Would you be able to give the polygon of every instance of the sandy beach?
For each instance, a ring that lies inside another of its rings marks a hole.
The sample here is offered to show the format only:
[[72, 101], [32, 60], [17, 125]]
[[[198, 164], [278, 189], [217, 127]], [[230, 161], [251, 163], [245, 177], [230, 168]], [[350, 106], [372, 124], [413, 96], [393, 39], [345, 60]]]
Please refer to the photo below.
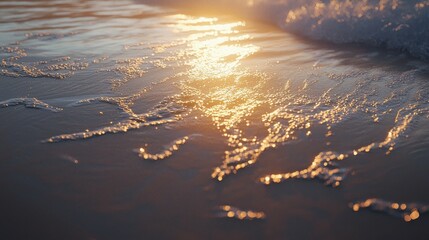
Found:
[[[149, 1], [52, 1], [0, 1], [0, 139], [0, 235], [3, 239], [326, 239], [427, 239], [429, 219], [428, 165], [429, 147], [429, 69], [425, 44], [417, 39], [426, 33], [414, 24], [425, 19], [429, 4], [415, 1], [414, 5], [393, 1], [377, 5], [351, 6], [339, 4], [338, 13], [326, 10], [334, 3], [315, 6], [311, 1], [297, 1], [293, 7], [279, 1], [273, 6], [261, 1], [247, 1], [240, 13], [234, 14], [244, 1], [237, 1], [228, 8], [221, 4], [207, 10], [207, 5], [194, 3], [180, 4]], [[268, 20], [269, 12], [279, 15], [280, 6], [287, 6], [281, 22]], [[380, 33], [362, 27], [390, 20]], [[362, 26], [350, 14], [343, 18], [350, 9], [363, 20]], [[351, 18], [349, 28], [342, 26]], [[403, 10], [400, 20], [394, 20]]]

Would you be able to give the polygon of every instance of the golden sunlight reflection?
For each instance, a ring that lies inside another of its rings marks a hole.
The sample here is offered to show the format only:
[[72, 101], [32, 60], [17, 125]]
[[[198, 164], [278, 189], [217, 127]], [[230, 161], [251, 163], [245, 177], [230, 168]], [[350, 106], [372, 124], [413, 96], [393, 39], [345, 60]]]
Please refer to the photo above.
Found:
[[368, 209], [372, 211], [381, 212], [385, 212], [390, 215], [401, 218], [406, 222], [417, 220], [421, 214], [429, 212], [429, 206], [416, 203], [403, 203], [391, 202], [380, 199], [373, 198], [362, 201], [351, 203], [349, 205], [353, 210], [353, 211], [357, 212], [363, 209]]
[[[255, 53], [261, 50], [251, 33], [242, 33], [247, 24], [242, 21], [222, 21], [217, 18], [195, 17], [179, 14], [167, 17], [167, 27], [180, 37], [173, 41], [148, 43], [143, 42], [126, 45], [124, 50], [137, 52], [138, 56], [116, 60], [114, 67], [107, 69], [116, 73], [120, 77], [112, 83], [112, 89], [119, 88], [130, 81], [144, 77], [150, 70], [147, 65], [162, 69], [171, 68], [180, 70], [173, 75], [142, 89], [138, 93], [121, 97], [101, 97], [81, 100], [77, 104], [87, 104], [95, 102], [103, 102], [116, 105], [129, 118], [98, 129], [51, 137], [45, 142], [56, 142], [90, 138], [107, 134], [112, 134], [142, 128], [176, 123], [195, 113], [203, 115], [212, 121], [213, 126], [219, 131], [226, 144], [222, 162], [212, 171], [211, 178], [221, 181], [226, 177], [256, 163], [265, 151], [302, 138], [312, 138], [316, 133], [315, 128], [323, 129], [326, 147], [330, 149], [331, 143], [330, 139], [335, 136], [334, 126], [357, 114], [369, 115], [373, 124], [379, 123], [384, 117], [397, 112], [394, 123], [384, 136], [384, 140], [359, 145], [339, 153], [329, 149], [316, 154], [307, 168], [291, 172], [268, 174], [260, 177], [259, 181], [267, 185], [291, 179], [314, 179], [319, 180], [332, 187], [338, 187], [350, 171], [339, 166], [337, 162], [378, 149], [385, 149], [387, 154], [391, 153], [414, 119], [420, 114], [428, 112], [427, 108], [412, 104], [396, 106], [400, 93], [393, 92], [387, 95], [382, 95], [377, 99], [366, 93], [376, 91], [372, 87], [374, 77], [358, 72], [353, 72], [345, 74], [325, 73], [319, 68], [314, 68], [315, 63], [311, 63], [315, 72], [298, 79], [282, 79], [278, 84], [269, 71], [264, 72], [254, 68]], [[172, 82], [178, 88], [179, 93], [168, 96], [147, 112], [139, 114], [134, 112], [132, 105], [156, 85]], [[144, 147], [138, 150], [139, 156], [145, 159], [159, 160], [169, 157], [188, 140], [186, 136], [166, 146], [164, 152], [152, 154]], [[140, 50], [151, 50], [149, 56], [141, 56]], [[343, 86], [346, 79], [352, 79], [355, 84]], [[292, 66], [284, 65], [293, 74]], [[316, 86], [323, 79], [323, 84]]]
[[[150, 0], [116, 1], [83, 0], [15, 1], [7, 0], [0, 3], [0, 33], [0, 108], [5, 132], [2, 141], [7, 159], [3, 163], [9, 185], [5, 191], [14, 198], [15, 192], [24, 198], [28, 195], [39, 194], [33, 207], [51, 207], [44, 198], [54, 196], [58, 207], [83, 207], [71, 217], [77, 224], [64, 226], [72, 233], [82, 234], [81, 238], [98, 237], [113, 233], [135, 239], [144, 237], [204, 239], [207, 232], [217, 238], [233, 236], [238, 239], [252, 237], [278, 239], [284, 237], [321, 238], [332, 235], [330, 223], [341, 218], [357, 217], [362, 229], [370, 225], [361, 211], [381, 212], [396, 217], [399, 222], [424, 222], [429, 209], [424, 203], [425, 192], [411, 190], [425, 187], [427, 147], [429, 143], [429, 64], [411, 56], [429, 58], [429, 45], [423, 41], [429, 34], [426, 28], [416, 26], [429, 21], [429, 0], [413, 0], [411, 5], [404, 0], [273, 0], [193, 1]], [[118, 226], [112, 231], [98, 231], [103, 226]], [[322, 192], [311, 191], [324, 185], [329, 188]], [[108, 216], [108, 220], [93, 224], [101, 216]], [[158, 235], [168, 224], [172, 230]], [[35, 184], [26, 184], [27, 174]], [[379, 226], [390, 231], [388, 222]], [[16, 205], [19, 214], [28, 212]], [[36, 218], [40, 218], [38, 212], [29, 211]], [[11, 216], [16, 216], [16, 209], [10, 209]], [[384, 201], [385, 196], [398, 198]], [[319, 229], [322, 233], [311, 231], [305, 229]], [[350, 233], [348, 228], [338, 234]]]
[[[354, 89], [350, 92], [333, 100], [330, 93], [335, 87], [329, 88], [319, 97], [311, 97], [309, 93], [315, 81], [304, 80], [298, 90], [292, 91], [289, 81], [283, 90], [274, 93], [267, 90], [267, 81], [271, 78], [266, 74], [251, 69], [244, 64], [250, 56], [259, 51], [259, 47], [251, 43], [252, 37], [239, 31], [246, 24], [240, 21], [234, 22], [222, 23], [216, 18], [196, 18], [183, 15], [175, 15], [176, 24], [170, 25], [178, 32], [185, 32], [190, 35], [181, 42], [188, 47], [183, 55], [187, 56], [184, 65], [188, 67], [185, 74], [186, 78], [180, 84], [182, 98], [193, 99], [193, 107], [212, 120], [215, 126], [223, 135], [230, 149], [225, 151], [223, 163], [213, 170], [212, 178], [222, 181], [227, 175], [232, 174], [255, 163], [265, 150], [298, 138], [300, 131], [307, 137], [311, 136], [311, 127], [316, 124], [326, 126], [326, 138], [333, 135], [331, 126], [342, 121], [348, 116], [368, 107], [375, 108], [381, 103], [369, 101], [364, 94], [360, 94], [360, 88]], [[290, 178], [313, 179], [319, 179], [331, 186], [338, 187], [349, 170], [337, 166], [334, 160], [342, 160], [359, 153], [367, 152], [376, 148], [388, 148], [386, 155], [391, 152], [397, 140], [407, 128], [415, 112], [410, 108], [406, 107], [398, 111], [398, 115], [403, 110], [404, 115], [397, 119], [396, 124], [388, 133], [384, 141], [367, 145], [344, 153], [337, 153], [330, 151], [323, 152], [316, 156], [312, 164], [306, 169], [284, 174], [273, 174], [261, 177], [260, 181], [266, 184], [277, 183]], [[257, 127], [266, 130], [263, 134], [253, 135], [247, 130]], [[303, 108], [298, 111], [294, 110], [294, 105], [315, 106], [309, 109]], [[379, 121], [379, 116], [373, 113], [373, 118], [375, 122]], [[387, 103], [392, 100], [390, 96], [382, 102]]]
[[261, 88], [264, 83], [265, 75], [253, 73], [241, 65], [243, 60], [257, 52], [260, 48], [252, 44], [246, 44], [242, 42], [252, 39], [249, 35], [240, 33], [239, 28], [245, 26], [245, 22], [220, 23], [217, 19], [209, 18], [185, 18], [181, 15], [176, 27], [176, 31], [183, 31], [192, 32], [186, 41], [188, 46], [187, 53], [191, 58], [185, 63], [189, 68], [187, 75], [187, 80], [182, 82], [181, 87], [184, 93], [192, 96], [196, 101], [196, 108], [213, 120], [214, 125], [221, 131], [232, 151], [226, 151], [223, 164], [214, 171], [212, 177], [221, 181], [227, 175], [254, 163], [265, 145], [257, 140], [257, 136], [243, 136], [243, 125], [249, 125], [249, 119], [255, 110], [263, 104]]
[[223, 218], [228, 218], [242, 220], [260, 220], [265, 218], [265, 213], [260, 211], [244, 210], [239, 209], [239, 208], [228, 205], [221, 205], [223, 206], [219, 206], [217, 216]]
[[187, 54], [193, 57], [187, 64], [191, 67], [189, 77], [193, 80], [203, 80], [213, 78], [230, 78], [237, 77], [237, 71], [239, 71], [240, 60], [257, 52], [259, 48], [251, 44], [239, 44], [240, 41], [251, 39], [249, 35], [240, 34], [236, 28], [245, 26], [245, 22], [236, 22], [223, 24], [219, 23], [217, 18], [206, 18], [202, 17], [198, 18], [187, 17], [184, 15], [175, 15], [178, 19], [177, 24], [173, 25], [177, 31], [184, 32], [193, 32], [186, 40], [188, 44]]
[[165, 148], [165, 150], [160, 153], [152, 154], [147, 151], [147, 149], [142, 147], [138, 149], [138, 153], [141, 158], [155, 161], [158, 160], [162, 160], [171, 156], [174, 152], [179, 150], [179, 147], [187, 142], [189, 138], [190, 137], [186, 136], [175, 140], [167, 146], [163, 148]]

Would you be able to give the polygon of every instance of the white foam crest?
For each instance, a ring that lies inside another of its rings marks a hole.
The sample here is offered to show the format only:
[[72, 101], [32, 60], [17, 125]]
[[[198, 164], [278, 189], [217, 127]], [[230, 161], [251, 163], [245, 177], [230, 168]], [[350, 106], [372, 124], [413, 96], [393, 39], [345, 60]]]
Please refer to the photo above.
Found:
[[174, 152], [179, 150], [180, 146], [184, 144], [189, 140], [189, 136], [184, 136], [184, 137], [176, 139], [177, 140], [172, 141], [169, 145], [165, 146], [163, 151], [159, 153], [153, 154], [149, 153], [146, 149], [142, 147], [137, 150], [139, 157], [140, 157], [146, 160], [154, 160], [152, 161], [162, 160], [171, 156]]
[[183, 118], [183, 115], [185, 115], [187, 110], [174, 102], [166, 100], [167, 101], [162, 102], [154, 107], [151, 111], [141, 114], [135, 114], [129, 106], [123, 105], [128, 108], [129, 113], [129, 117], [124, 120], [111, 125], [93, 130], [88, 129], [82, 132], [80, 132], [55, 136], [49, 138], [44, 141], [50, 143], [72, 140], [86, 139], [111, 133], [112, 134], [126, 132], [130, 130], [137, 129], [144, 127], [160, 125], [171, 123], [175, 122]]
[[[356, 156], [363, 153], [367, 153], [375, 149], [387, 148], [386, 155], [390, 154], [394, 149], [394, 147], [409, 127], [413, 118], [419, 114], [419, 111], [412, 111], [415, 109], [411, 106], [398, 111], [395, 121], [395, 125], [388, 131], [384, 140], [380, 142], [376, 142], [342, 153], [340, 153], [329, 151], [319, 153], [313, 160], [309, 167], [302, 170], [278, 174], [270, 174], [260, 178], [260, 182], [261, 182], [267, 185], [274, 183], [278, 183], [292, 179], [316, 179], [322, 181], [326, 186], [338, 187], [345, 178], [349, 170], [345, 168], [340, 168], [336, 162], [344, 160], [352, 156]], [[404, 111], [404, 115], [400, 113]]]
[[222, 205], [218, 207], [217, 211], [216, 216], [220, 218], [227, 218], [241, 220], [260, 220], [265, 219], [266, 215], [265, 213], [261, 211], [247, 210], [243, 210], [233, 206], [227, 205]]
[[360, 43], [405, 51], [417, 57], [429, 59], [429, 29], [425, 26], [429, 19], [429, 0], [412, 0], [408, 1], [398, 0], [372, 0], [354, 1], [348, 0], [344, 1], [330, 0], [325, 1], [315, 0], [279, 1], [257, 0], [249, 0], [251, 8], [257, 14], [267, 17], [280, 25], [283, 29], [318, 40], [323, 40], [338, 43]]
[[41, 109], [50, 111], [54, 112], [58, 112], [64, 110], [61, 108], [52, 106], [35, 98], [14, 98], [3, 101], [0, 102], [0, 108], [4, 108], [12, 106], [21, 105], [25, 106], [26, 108], [30, 108]]
[[385, 213], [391, 216], [402, 218], [406, 222], [413, 221], [419, 219], [422, 214], [429, 212], [429, 205], [425, 205], [417, 203], [408, 203], [392, 202], [377, 198], [371, 198], [363, 201], [359, 201], [352, 203], [348, 205], [356, 212], [366, 209], [376, 212], [380, 212]]

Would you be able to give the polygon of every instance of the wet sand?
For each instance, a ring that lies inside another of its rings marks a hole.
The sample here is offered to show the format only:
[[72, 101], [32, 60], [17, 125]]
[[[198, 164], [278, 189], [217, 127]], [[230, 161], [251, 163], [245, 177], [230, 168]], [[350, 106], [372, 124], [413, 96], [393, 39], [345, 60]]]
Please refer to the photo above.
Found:
[[57, 1], [39, 2], [0, 2], [0, 117], [0, 149], [1, 233], [5, 239], [203, 239], [233, 238], [244, 239], [425, 239], [429, 217], [425, 216], [429, 202], [426, 159], [429, 153], [428, 64], [400, 53], [350, 45], [339, 46], [302, 39], [267, 24], [228, 15], [207, 16], [134, 2], [86, 1], [75, 3]]

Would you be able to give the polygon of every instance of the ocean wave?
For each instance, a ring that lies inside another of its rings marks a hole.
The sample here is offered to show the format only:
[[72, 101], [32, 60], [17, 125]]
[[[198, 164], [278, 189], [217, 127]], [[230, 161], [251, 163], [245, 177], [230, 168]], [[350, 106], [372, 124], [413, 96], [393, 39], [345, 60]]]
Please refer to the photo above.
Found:
[[[355, 43], [397, 50], [408, 53], [415, 57], [427, 60], [429, 59], [429, 29], [426, 24], [429, 20], [429, 0], [364, 0], [360, 1], [348, 0], [252, 0], [218, 1], [211, 0], [199, 1], [187, 1], [186, 5], [175, 3], [167, 0], [157, 1], [157, 4], [165, 4], [176, 7], [183, 7], [188, 10], [194, 3], [193, 9], [200, 10], [199, 14], [209, 10], [227, 13], [232, 11], [237, 14], [275, 24], [287, 31], [316, 40], [321, 40], [336, 43]], [[147, 3], [154, 2], [150, 0], [142, 0]]]
[[331, 0], [329, 1], [307, 1], [284, 12], [280, 22], [280, 26], [285, 29], [318, 40], [324, 40], [336, 43], [361, 43], [373, 46], [378, 46], [389, 49], [395, 49], [407, 52], [413, 56], [425, 59], [429, 59], [429, 43], [427, 40], [429, 36], [429, 29], [426, 24], [429, 20], [429, 1], [413, 1], [383, 0], [373, 1], [369, 0], [361, 1], [343, 1]]

